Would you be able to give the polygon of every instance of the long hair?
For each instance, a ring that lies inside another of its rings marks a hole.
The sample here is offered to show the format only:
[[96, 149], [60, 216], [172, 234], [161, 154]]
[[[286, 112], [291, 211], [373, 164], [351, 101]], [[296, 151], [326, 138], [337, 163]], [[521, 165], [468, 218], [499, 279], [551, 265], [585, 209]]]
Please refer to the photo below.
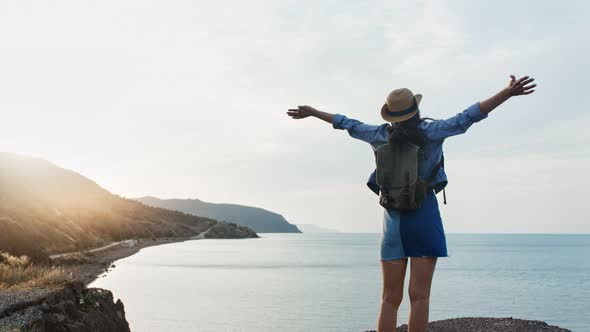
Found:
[[391, 144], [392, 142], [399, 143], [411, 143], [417, 145], [421, 147], [425, 144], [425, 138], [421, 131], [417, 129], [421, 123], [426, 120], [434, 120], [430, 118], [421, 118], [419, 110], [414, 116], [402, 122], [395, 123], [388, 127], [389, 138], [388, 140]]

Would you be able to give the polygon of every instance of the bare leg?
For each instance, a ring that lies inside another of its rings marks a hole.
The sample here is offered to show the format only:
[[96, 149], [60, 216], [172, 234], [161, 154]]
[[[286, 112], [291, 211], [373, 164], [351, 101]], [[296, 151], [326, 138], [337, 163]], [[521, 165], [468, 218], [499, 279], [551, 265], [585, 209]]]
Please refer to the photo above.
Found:
[[411, 257], [411, 267], [409, 289], [409, 294], [411, 305], [410, 317], [409, 319], [408, 328], [409, 332], [426, 332], [428, 324], [429, 308], [429, 300], [431, 285], [437, 259], [436, 257]]
[[403, 297], [403, 288], [407, 264], [407, 259], [398, 259], [396, 260], [381, 261], [383, 277], [383, 289], [381, 306], [378, 323], [378, 331], [383, 332], [396, 331], [397, 321], [397, 312]]

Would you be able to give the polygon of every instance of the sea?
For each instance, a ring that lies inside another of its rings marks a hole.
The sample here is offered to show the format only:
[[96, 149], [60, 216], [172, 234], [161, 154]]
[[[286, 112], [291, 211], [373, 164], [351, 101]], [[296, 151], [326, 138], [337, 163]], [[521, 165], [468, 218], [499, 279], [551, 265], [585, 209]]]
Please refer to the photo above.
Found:
[[[132, 331], [360, 331], [375, 329], [380, 302], [382, 282], [379, 259], [379, 234], [349, 233], [263, 234], [259, 239], [222, 240], [212, 239], [181, 242], [145, 248], [135, 255], [117, 261], [113, 270], [97, 279], [91, 286], [109, 289], [125, 304], [126, 316]], [[464, 317], [509, 317], [542, 321], [575, 331], [590, 331], [590, 235], [474, 234], [447, 234], [449, 257], [438, 260], [431, 292], [430, 320]], [[407, 322], [410, 301], [406, 294], [398, 315], [398, 326]], [[405, 284], [407, 295], [408, 271]]]

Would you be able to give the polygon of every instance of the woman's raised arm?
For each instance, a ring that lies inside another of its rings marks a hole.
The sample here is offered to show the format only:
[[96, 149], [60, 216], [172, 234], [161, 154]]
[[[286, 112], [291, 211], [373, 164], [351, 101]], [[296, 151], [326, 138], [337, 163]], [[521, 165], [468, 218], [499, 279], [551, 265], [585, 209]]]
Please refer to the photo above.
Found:
[[493, 96], [485, 100], [480, 102], [480, 109], [483, 114], [487, 114], [489, 113], [501, 104], [510, 98], [514, 96], [532, 94], [535, 90], [536, 84], [531, 84], [535, 79], [528, 76], [521, 77], [520, 79], [516, 80], [514, 75], [510, 75], [511, 80], [508, 86]]
[[430, 122], [425, 123], [424, 129], [424, 133], [427, 138], [431, 140], [443, 140], [449, 137], [465, 133], [472, 124], [486, 118], [490, 112], [511, 97], [521, 95], [527, 95], [534, 92], [535, 84], [530, 85], [535, 79], [525, 76], [517, 80], [510, 74], [511, 80], [507, 87], [494, 95], [478, 103], [472, 105], [462, 112], [455, 115], [447, 119]]
[[320, 111], [310, 106], [298, 106], [298, 109], [289, 109], [287, 113], [290, 116], [294, 119], [302, 119], [311, 116], [325, 121], [332, 124], [334, 119], [334, 114], [329, 113]]
[[349, 118], [341, 114], [333, 114], [321, 111], [309, 106], [298, 106], [298, 109], [289, 109], [287, 113], [290, 116], [294, 119], [301, 119], [312, 116], [332, 124], [334, 129], [346, 129], [351, 137], [361, 140], [370, 144], [380, 141], [387, 141], [387, 124], [379, 126], [367, 124], [357, 120]]

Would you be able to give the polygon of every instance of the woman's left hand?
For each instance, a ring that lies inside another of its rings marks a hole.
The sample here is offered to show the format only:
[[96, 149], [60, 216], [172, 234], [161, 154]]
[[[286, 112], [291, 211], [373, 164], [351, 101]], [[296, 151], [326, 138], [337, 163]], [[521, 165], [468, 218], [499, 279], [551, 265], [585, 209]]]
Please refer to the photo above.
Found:
[[521, 77], [517, 81], [514, 75], [510, 75], [510, 81], [507, 87], [506, 87], [499, 92], [495, 94], [495, 95], [484, 100], [479, 103], [481, 113], [487, 114], [503, 103], [507, 100], [514, 96], [527, 95], [532, 94], [535, 90], [536, 84], [531, 84], [535, 79], [528, 76]]
[[527, 95], [533, 93], [536, 86], [536, 84], [531, 84], [535, 79], [528, 76], [521, 77], [517, 81], [514, 75], [510, 75], [511, 80], [510, 80], [509, 84], [505, 89], [505, 91], [509, 97], [517, 96], [522, 95]]

